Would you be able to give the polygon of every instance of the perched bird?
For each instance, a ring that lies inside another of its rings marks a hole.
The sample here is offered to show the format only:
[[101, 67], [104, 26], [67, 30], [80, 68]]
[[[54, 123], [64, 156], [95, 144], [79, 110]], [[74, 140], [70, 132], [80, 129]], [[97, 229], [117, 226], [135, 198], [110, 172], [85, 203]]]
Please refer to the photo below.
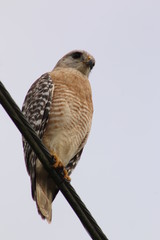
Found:
[[[69, 176], [71, 173], [81, 156], [82, 152], [87, 140], [91, 126], [93, 111], [92, 96], [90, 84], [88, 78], [90, 72], [95, 64], [95, 60], [91, 55], [84, 51], [77, 51], [77, 50], [68, 53], [58, 61], [54, 69], [50, 72], [46, 73], [33, 83], [26, 96], [23, 104], [22, 111], [24, 115], [43, 143], [50, 153], [50, 154], [54, 156], [57, 162], [55, 166], [63, 165]], [[31, 179], [32, 197], [36, 202], [38, 211], [41, 216], [49, 222], [51, 222], [52, 216], [52, 202], [57, 194], [58, 192], [58, 188], [34, 153], [29, 145], [23, 137], [23, 144], [26, 167]]]

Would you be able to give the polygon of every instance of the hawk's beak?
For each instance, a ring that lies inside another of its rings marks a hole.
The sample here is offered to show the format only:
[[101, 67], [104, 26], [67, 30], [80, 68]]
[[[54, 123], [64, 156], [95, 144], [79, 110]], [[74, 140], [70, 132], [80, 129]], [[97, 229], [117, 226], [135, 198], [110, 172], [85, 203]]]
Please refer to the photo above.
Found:
[[90, 56], [88, 56], [85, 62], [87, 66], [89, 66], [91, 70], [93, 68], [95, 64], [95, 60]]

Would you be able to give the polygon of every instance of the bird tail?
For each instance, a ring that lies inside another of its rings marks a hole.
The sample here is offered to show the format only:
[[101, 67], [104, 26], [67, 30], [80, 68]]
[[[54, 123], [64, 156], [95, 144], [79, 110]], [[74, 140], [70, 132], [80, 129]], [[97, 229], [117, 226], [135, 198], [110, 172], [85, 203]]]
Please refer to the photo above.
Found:
[[52, 219], [52, 202], [56, 196], [58, 192], [58, 189], [56, 185], [50, 177], [44, 168], [39, 160], [37, 160], [36, 165], [36, 198], [35, 198], [37, 206], [38, 211], [42, 218], [45, 219], [50, 223]]

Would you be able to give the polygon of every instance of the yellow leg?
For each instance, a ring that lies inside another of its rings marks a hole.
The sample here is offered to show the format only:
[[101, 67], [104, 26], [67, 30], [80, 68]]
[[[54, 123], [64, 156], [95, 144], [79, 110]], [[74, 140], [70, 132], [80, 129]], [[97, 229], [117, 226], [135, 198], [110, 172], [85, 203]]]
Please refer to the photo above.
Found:
[[63, 167], [64, 177], [65, 179], [70, 182], [71, 180], [71, 179], [68, 174], [67, 170], [64, 168]]
[[67, 181], [71, 181], [71, 178], [69, 176], [67, 171], [62, 163], [59, 158], [54, 151], [50, 151], [50, 153], [53, 157], [55, 160], [56, 161], [53, 165], [54, 168], [62, 168], [63, 169], [64, 177]]

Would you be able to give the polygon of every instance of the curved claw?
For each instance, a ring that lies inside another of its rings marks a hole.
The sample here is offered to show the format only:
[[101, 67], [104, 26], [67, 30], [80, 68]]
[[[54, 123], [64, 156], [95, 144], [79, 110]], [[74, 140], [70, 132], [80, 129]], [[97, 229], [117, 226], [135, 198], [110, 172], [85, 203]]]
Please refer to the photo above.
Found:
[[63, 171], [65, 180], [67, 180], [69, 183], [71, 180], [71, 179], [68, 174], [67, 170], [64, 168], [63, 167]]
[[68, 174], [68, 173], [63, 164], [55, 153], [53, 151], [49, 153], [53, 156], [53, 157], [55, 161], [55, 163], [53, 165], [54, 168], [59, 168], [60, 169], [61, 168], [63, 172], [63, 176], [66, 181], [70, 182], [71, 180], [71, 179]]

